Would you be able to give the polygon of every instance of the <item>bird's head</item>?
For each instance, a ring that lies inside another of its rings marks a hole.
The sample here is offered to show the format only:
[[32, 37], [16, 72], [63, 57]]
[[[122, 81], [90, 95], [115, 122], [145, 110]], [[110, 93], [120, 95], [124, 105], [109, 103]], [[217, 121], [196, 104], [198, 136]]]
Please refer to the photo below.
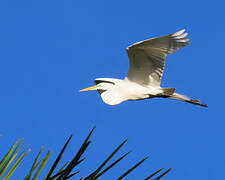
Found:
[[83, 89], [79, 90], [82, 91], [97, 90], [101, 93], [110, 89], [120, 80], [109, 78], [97, 78], [99, 79], [95, 79], [95, 81], [94, 81], [96, 85], [94, 86], [93, 86]]

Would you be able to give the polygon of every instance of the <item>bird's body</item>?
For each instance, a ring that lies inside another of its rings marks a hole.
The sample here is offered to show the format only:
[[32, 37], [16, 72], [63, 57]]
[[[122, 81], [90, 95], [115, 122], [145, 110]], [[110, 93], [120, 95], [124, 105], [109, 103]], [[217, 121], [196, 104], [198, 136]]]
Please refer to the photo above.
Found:
[[[102, 92], [100, 92], [104, 102], [111, 105], [115, 105], [121, 103], [122, 101], [129, 100], [136, 100], [148, 98], [150, 94], [154, 93], [153, 92], [150, 88], [140, 85], [136, 83], [125, 80], [121, 80], [118, 82], [114, 84], [116, 85], [111, 86], [108, 90], [101, 93]], [[130, 88], [125, 88], [128, 87]]]
[[127, 50], [128, 58], [129, 56], [130, 66], [127, 75], [123, 80], [110, 78], [99, 78], [94, 80], [96, 85], [82, 90], [80, 91], [96, 90], [100, 93], [103, 100], [106, 104], [113, 105], [119, 104], [124, 101], [129, 100], [139, 100], [152, 98], [157, 97], [175, 99], [198, 105], [207, 107], [207, 104], [200, 104], [198, 100], [192, 100], [187, 97], [177, 93], [175, 93], [175, 88], [161, 88], [161, 78], [163, 73], [166, 55], [174, 52], [180, 48], [185, 46], [188, 44], [187, 33], [184, 33], [184, 30], [169, 35], [151, 39], [136, 43], [128, 47]]

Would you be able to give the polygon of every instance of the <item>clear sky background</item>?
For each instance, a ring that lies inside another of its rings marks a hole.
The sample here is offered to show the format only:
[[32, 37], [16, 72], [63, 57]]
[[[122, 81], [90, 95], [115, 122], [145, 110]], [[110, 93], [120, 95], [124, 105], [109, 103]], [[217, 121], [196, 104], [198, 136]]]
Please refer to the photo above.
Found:
[[[184, 1], [158, 1], [154, 0], [136, 1], [88, 1], [66, 0], [5, 0], [0, 2], [0, 112], [1, 154], [5, 152], [17, 138], [24, 138], [24, 147], [30, 144], [32, 150], [15, 174], [19, 177], [24, 177], [28, 171], [34, 157], [43, 145], [46, 153], [48, 149], [54, 150], [51, 159], [52, 162], [70, 134], [74, 135], [69, 148], [61, 162], [70, 159], [93, 126], [97, 126], [92, 138], [92, 142], [86, 154], [87, 159], [81, 169], [81, 175], [86, 174], [95, 168], [120, 143], [129, 136], [129, 141], [120, 152], [133, 151], [120, 165], [119, 168], [114, 168], [111, 175], [105, 175], [102, 179], [114, 179], [136, 162], [150, 154], [150, 158], [128, 177], [133, 180], [139, 179], [162, 167], [174, 169], [163, 179], [172, 180], [179, 180], [202, 179], [207, 180], [224, 179], [225, 161], [225, 155], [224, 80], [224, 48], [225, 16], [224, 9], [225, 5], [223, 1], [198, 1], [194, 0]], [[170, 34], [184, 28], [188, 31], [191, 41], [190, 45], [167, 57], [166, 66], [162, 83], [162, 87], [176, 87], [177, 91], [190, 97], [199, 99], [209, 105], [208, 109], [181, 102], [164, 99], [156, 99], [131, 102], [125, 102], [116, 106], [109, 106], [103, 103], [98, 93], [93, 91], [80, 93], [80, 89], [93, 85], [93, 79], [100, 77], [124, 78], [128, 69], [128, 59], [124, 48], [135, 42], [157, 36]]]

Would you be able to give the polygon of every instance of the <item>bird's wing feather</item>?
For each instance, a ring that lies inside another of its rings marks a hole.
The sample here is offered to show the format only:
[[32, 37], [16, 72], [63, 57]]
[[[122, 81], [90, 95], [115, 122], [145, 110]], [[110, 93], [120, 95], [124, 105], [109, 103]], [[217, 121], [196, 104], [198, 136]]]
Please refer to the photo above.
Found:
[[188, 42], [187, 33], [184, 33], [185, 30], [182, 30], [175, 33], [165, 36], [150, 39], [136, 43], [130, 46], [126, 49], [129, 59], [130, 64], [128, 73], [125, 79], [141, 84], [145, 85], [156, 86], [160, 86], [162, 74], [164, 69], [165, 59], [167, 54], [170, 54], [183, 47], [189, 44]]

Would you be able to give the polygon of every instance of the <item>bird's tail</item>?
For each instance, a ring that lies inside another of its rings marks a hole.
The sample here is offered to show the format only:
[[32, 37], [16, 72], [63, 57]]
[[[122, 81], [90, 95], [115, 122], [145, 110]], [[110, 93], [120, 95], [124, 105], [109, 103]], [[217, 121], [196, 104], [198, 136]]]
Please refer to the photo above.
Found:
[[182, 101], [196, 105], [205, 107], [209, 107], [208, 106], [207, 104], [203, 104], [199, 103], [199, 100], [193, 100], [183, 95], [176, 93], [172, 93], [174, 94], [169, 97], [170, 99], [174, 99]]

